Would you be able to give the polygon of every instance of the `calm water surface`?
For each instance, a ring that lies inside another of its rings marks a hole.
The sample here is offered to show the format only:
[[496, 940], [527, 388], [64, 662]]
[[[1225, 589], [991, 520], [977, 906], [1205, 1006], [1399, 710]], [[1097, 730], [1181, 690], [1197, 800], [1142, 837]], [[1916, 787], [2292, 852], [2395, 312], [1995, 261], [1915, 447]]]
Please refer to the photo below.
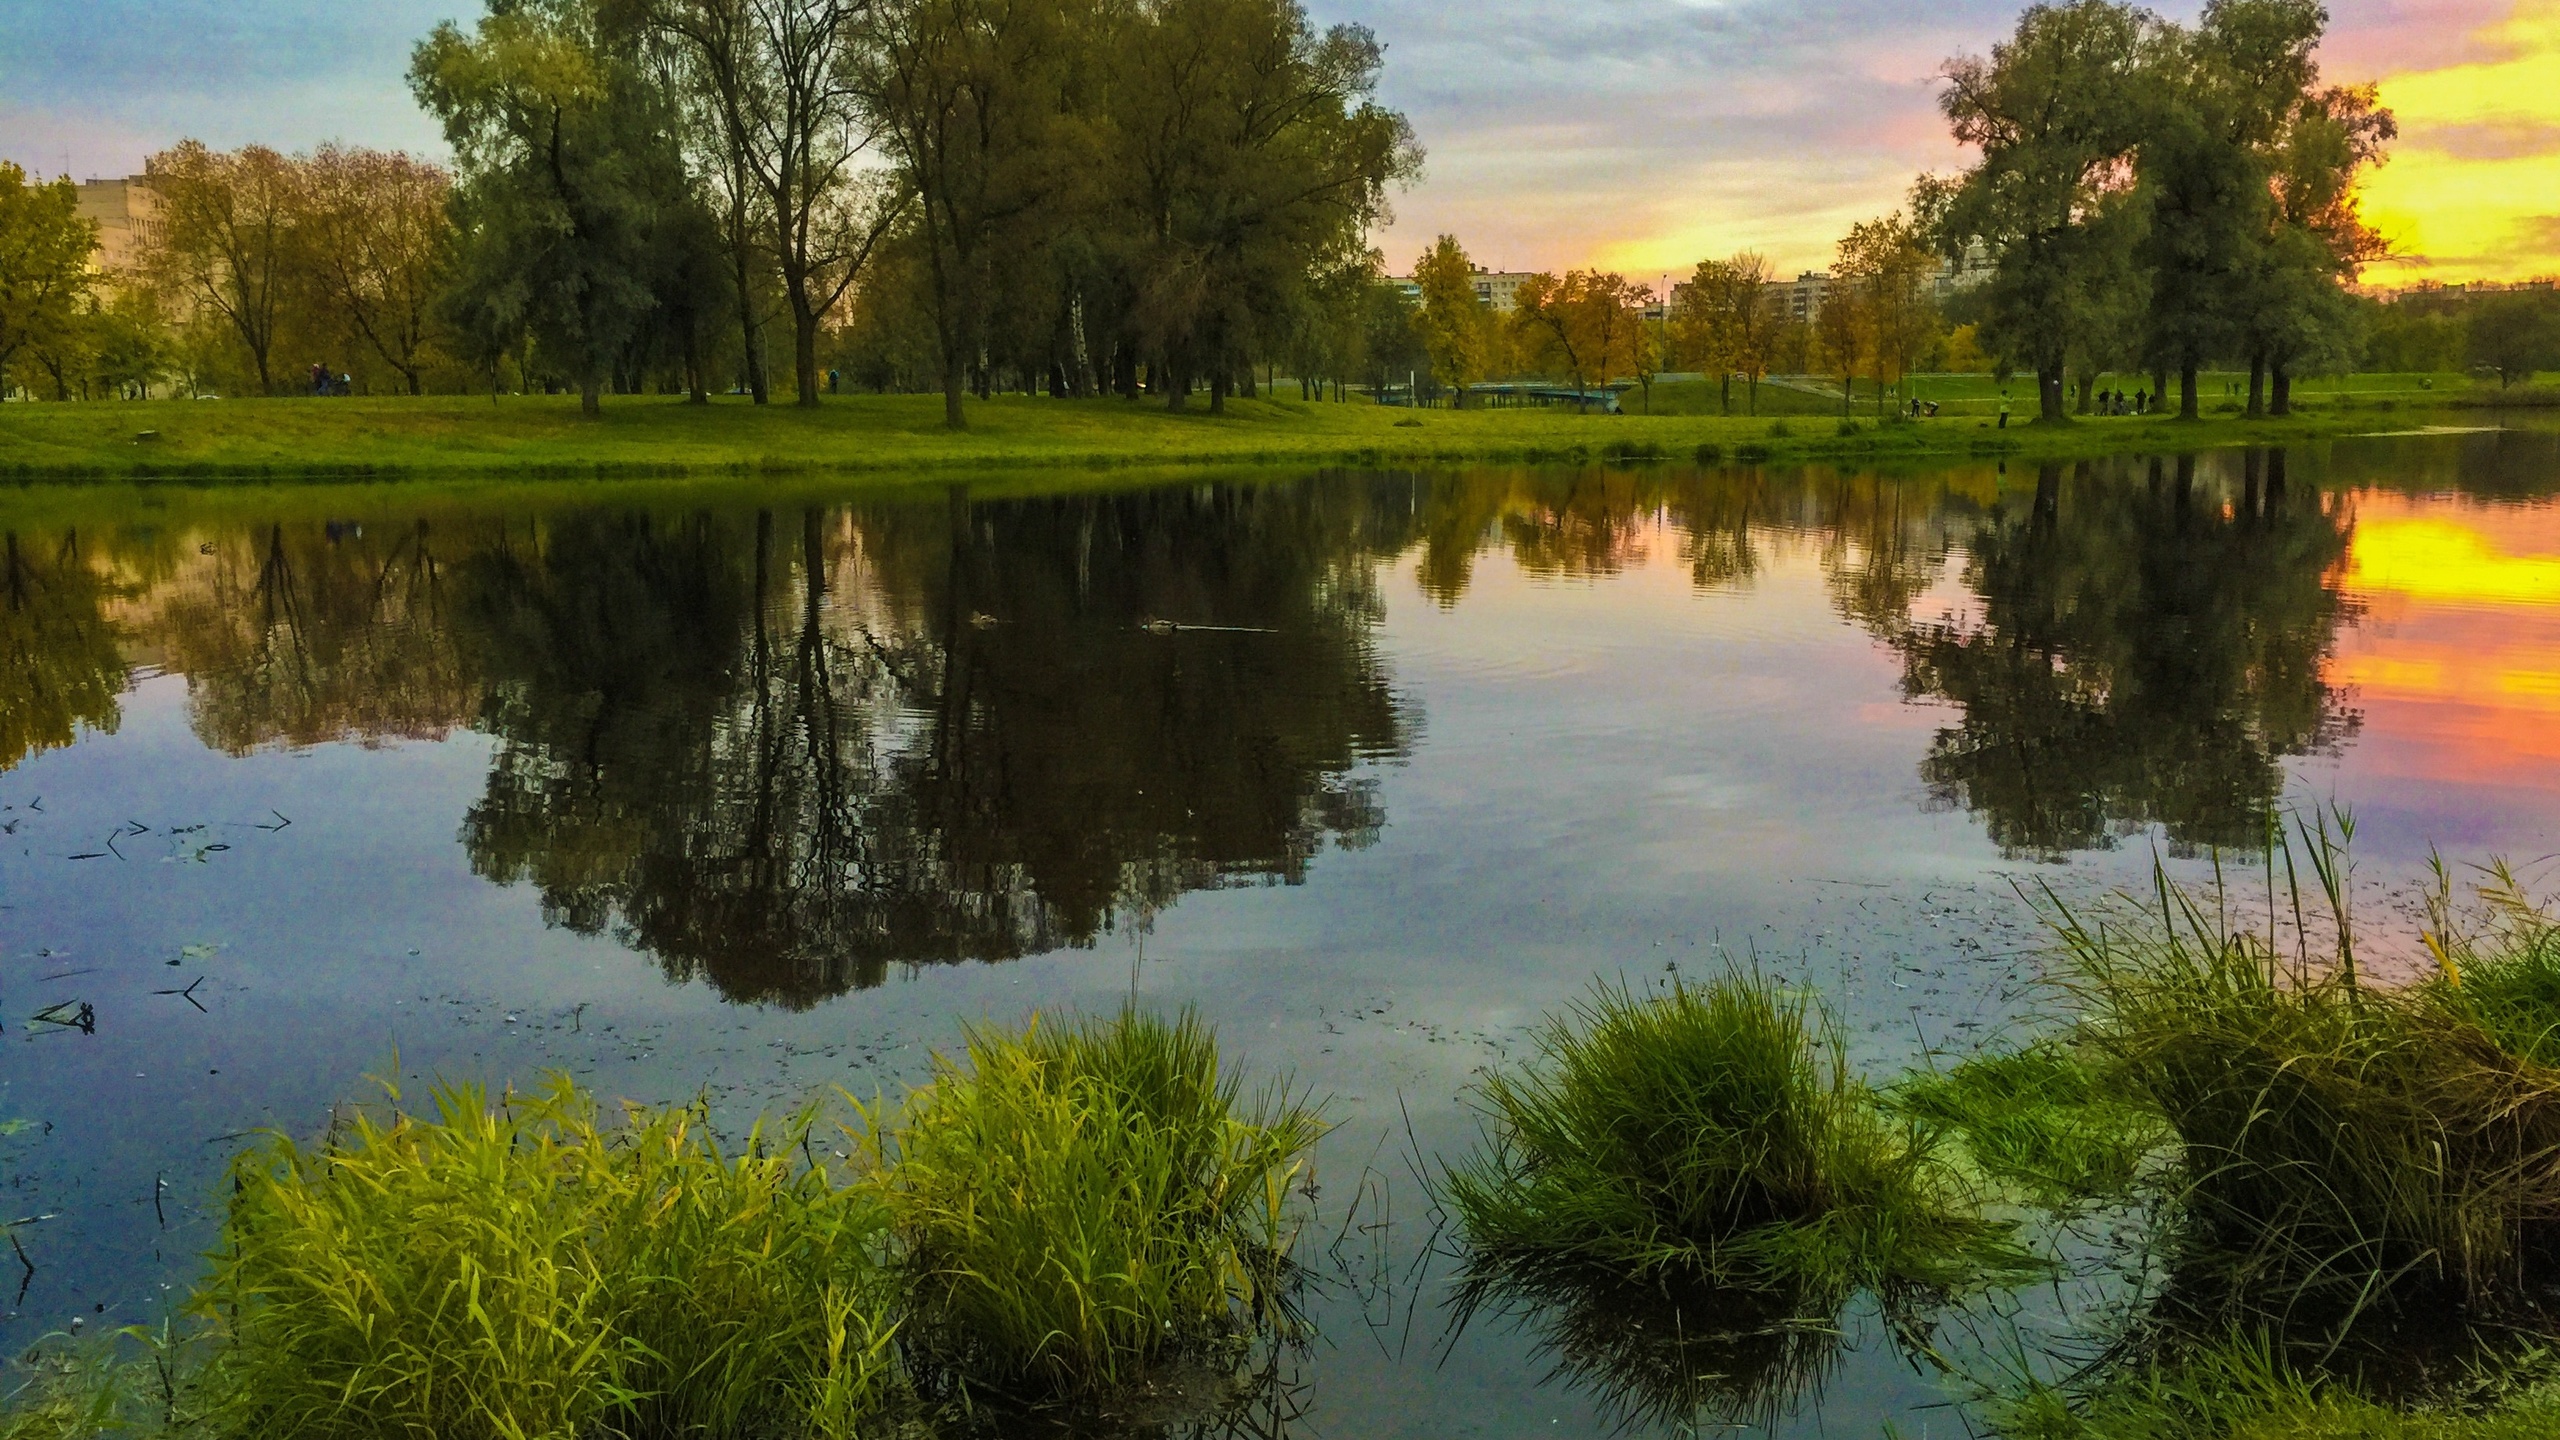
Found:
[[[557, 1067], [608, 1093], [665, 1102], [704, 1093], [731, 1119], [830, 1085], [894, 1094], [967, 1019], [1144, 1001], [1200, 1006], [1242, 1063], [1313, 1085], [1341, 1124], [1320, 1153], [1319, 1338], [1297, 1366], [1292, 1435], [1521, 1436], [1677, 1429], [1587, 1367], [1564, 1315], [1482, 1318], [1455, 1335], [1418, 1162], [1474, 1142], [1461, 1089], [1600, 976], [1643, 984], [1748, 960], [1824, 990], [1878, 1075], [2031, 1017], [2038, 932], [2018, 882], [2094, 890], [2257, 847], [2270, 807], [2337, 800], [2355, 808], [2360, 892], [2385, 929], [2429, 851], [2535, 860], [2560, 844], [2560, 448], [2545, 434], [2345, 441], [2315, 452], [1933, 473], [1565, 471], [1227, 476], [1113, 492], [572, 491], [537, 503], [330, 493], [1, 497], [0, 1114], [30, 1123], [0, 1143], [0, 1179], [34, 1270], [0, 1337], [158, 1318], [213, 1235], [221, 1165], [260, 1126], [310, 1135], [379, 1076], [517, 1081]], [[1830, 1367], [1753, 1418], [1784, 1434], [1961, 1434], [1957, 1390], [1854, 1310]], [[2068, 1331], [2080, 1301], [2041, 1293], [1947, 1318], [1939, 1343], [1956, 1356]]]

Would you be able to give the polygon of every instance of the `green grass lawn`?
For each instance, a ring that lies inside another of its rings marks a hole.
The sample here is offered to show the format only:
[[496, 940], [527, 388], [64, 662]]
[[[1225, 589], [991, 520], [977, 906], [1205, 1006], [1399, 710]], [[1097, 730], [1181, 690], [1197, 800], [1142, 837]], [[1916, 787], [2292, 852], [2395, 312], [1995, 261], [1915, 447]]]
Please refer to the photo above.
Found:
[[2376, 413], [2447, 403], [2441, 392], [2303, 393], [2302, 413], [2283, 421], [2096, 419], [2055, 427], [2027, 427], [2023, 404], [2004, 430], [1987, 415], [1953, 410], [1930, 422], [1878, 424], [1870, 411], [1846, 431], [1825, 397], [1763, 385], [1763, 417], [1722, 417], [1707, 385], [1657, 385], [1654, 414], [1611, 416], [1550, 410], [1440, 411], [1279, 399], [1234, 402], [1218, 417], [1199, 405], [1176, 415], [1155, 404], [1009, 397], [970, 403], [968, 431], [945, 430], [938, 396], [832, 397], [814, 412], [724, 398], [699, 408], [676, 397], [610, 396], [601, 419], [581, 418], [574, 397], [284, 399], [0, 404], [0, 475], [25, 481], [454, 478], [668, 477], [861, 471], [905, 473], [1266, 463], [1359, 464], [1570, 461], [1626, 457], [1679, 459], [1890, 459], [1974, 454], [2033, 459], [2264, 443], [2420, 423], [2417, 417]]

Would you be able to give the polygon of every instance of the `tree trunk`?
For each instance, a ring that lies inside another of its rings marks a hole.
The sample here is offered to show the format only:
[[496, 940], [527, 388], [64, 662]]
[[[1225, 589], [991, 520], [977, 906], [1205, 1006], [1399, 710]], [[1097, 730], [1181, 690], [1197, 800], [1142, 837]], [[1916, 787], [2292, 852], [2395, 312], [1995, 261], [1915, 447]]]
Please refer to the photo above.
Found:
[[945, 401], [945, 424], [948, 429], [956, 431], [967, 429], [964, 405], [966, 382], [963, 364], [955, 346], [947, 343], [943, 346], [942, 389]]
[[2290, 378], [2288, 366], [2281, 362], [2272, 365], [2270, 407], [2270, 413], [2276, 417], [2290, 416]]
[[2149, 408], [2153, 413], [2165, 408], [2167, 400], [2167, 372], [2165, 368], [2155, 368], [2151, 375], [2150, 401]]
[[1729, 417], [1732, 387], [1732, 376], [1730, 371], [1725, 371], [1721, 377], [1720, 384], [1720, 413]]
[[816, 357], [818, 318], [809, 304], [804, 285], [794, 285], [791, 300], [794, 328], [794, 355], [797, 404], [802, 408], [817, 408], [820, 404], [821, 379]]
[[2184, 421], [2195, 421], [2200, 419], [2198, 372], [2195, 363], [2189, 362], [2180, 367], [2180, 403], [2179, 418]]
[[580, 405], [582, 415], [591, 418], [601, 416], [601, 386], [597, 379], [592, 376], [582, 379], [580, 389]]
[[1215, 415], [1224, 415], [1226, 400], [1232, 383], [1229, 374], [1223, 369], [1212, 376], [1210, 383], [1210, 414]]
[[2246, 413], [2249, 419], [2261, 418], [2264, 414], [2264, 394], [2266, 363], [2264, 355], [2260, 353], [2252, 355]]
[[2039, 366], [2036, 373], [2039, 398], [2039, 423], [2067, 423], [2065, 392], [2065, 372], [2061, 365]]
[[2085, 416], [2092, 414], [2093, 394], [2096, 378], [2094, 374], [2084, 372], [2078, 377], [2076, 389], [2075, 414]]

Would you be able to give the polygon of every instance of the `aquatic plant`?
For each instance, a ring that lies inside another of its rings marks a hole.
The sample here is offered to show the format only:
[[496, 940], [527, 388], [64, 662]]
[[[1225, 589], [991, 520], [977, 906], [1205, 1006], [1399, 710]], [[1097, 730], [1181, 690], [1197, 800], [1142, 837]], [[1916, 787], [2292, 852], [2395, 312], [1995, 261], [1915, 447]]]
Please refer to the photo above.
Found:
[[2457, 901], [2452, 876], [2439, 856], [2433, 863], [2437, 887], [2428, 898], [2428, 927], [2422, 938], [2438, 970], [2428, 986], [2436, 1000], [2470, 1017], [2511, 1053], [2545, 1065], [2560, 1065], [2560, 926], [2503, 861], [2493, 860], [2480, 868], [2480, 880], [2472, 887], [2480, 903], [2468, 906]]
[[200, 1388], [216, 1432], [451, 1440], [586, 1436], [847, 1436], [888, 1411], [899, 1392], [886, 1212], [872, 1188], [840, 1184], [807, 1144], [815, 1112], [754, 1132], [731, 1154], [692, 1108], [629, 1108], [620, 1125], [603, 1124], [591, 1099], [557, 1076], [539, 1090], [489, 1099], [470, 1086], [435, 1090], [431, 1116], [406, 1112], [395, 1089], [386, 1122], [362, 1115], [312, 1148], [276, 1138], [240, 1158], [222, 1247], [193, 1304], [211, 1326], [212, 1357]]
[[2359, 982], [2349, 924], [2337, 923], [2335, 958], [2283, 953], [2274, 935], [2236, 927], [2160, 878], [2156, 908], [2119, 907], [2086, 917], [2056, 905], [2066, 985], [2082, 1006], [2078, 1035], [2118, 1094], [2155, 1112], [2173, 1135], [2176, 1165], [2170, 1181], [2179, 1250], [2175, 1263], [2189, 1293], [2287, 1312], [2305, 1303], [2345, 1314], [2435, 1288], [2467, 1304], [2496, 1309], [2520, 1303], [2531, 1243], [2560, 1219], [2560, 1072], [2508, 1047], [2545, 960], [2474, 964], [2481, 988], [2447, 982], [2387, 988]]
[[1676, 982], [1659, 995], [1606, 986], [1538, 1030], [1534, 1066], [1491, 1074], [1479, 1087], [1489, 1144], [1445, 1172], [1440, 1193], [1468, 1245], [1471, 1282], [1481, 1285], [1584, 1282], [1597, 1274], [1664, 1290], [1687, 1286], [1796, 1292], [1825, 1314], [1858, 1288], [1951, 1287], [2026, 1261], [1931, 1154], [1931, 1138], [1920, 1126], [1885, 1115], [1866, 1086], [1849, 1074], [1836, 1025], [1814, 1000], [1755, 975], [1734, 974], [1699, 988]]
[[2288, 1361], [2286, 1347], [2259, 1332], [2248, 1331], [2172, 1355], [2154, 1355], [2104, 1370], [2073, 1385], [2028, 1384], [1982, 1407], [1990, 1431], [2009, 1440], [2540, 1440], [2560, 1431], [2560, 1384], [2555, 1384], [2546, 1357], [2486, 1369], [2449, 1393], [2401, 1405], [2376, 1397], [2344, 1377], [2316, 1373]]
[[1247, 1096], [1236, 1079], [1221, 1077], [1214, 1034], [1191, 1013], [1169, 1020], [1126, 1010], [1115, 1018], [969, 1030], [963, 1057], [936, 1056], [933, 1076], [871, 1140], [883, 1191], [903, 1247], [915, 1321], [910, 1338], [935, 1382], [1017, 1399], [1072, 1397], [1131, 1382], [1170, 1357], [1199, 1354], [1242, 1342], [1251, 1326], [1283, 1320], [1294, 1222], [1288, 1191], [1324, 1127], [1309, 1108], [1275, 1087]]
[[2056, 1209], [2121, 1196], [2132, 1189], [2142, 1162], [2167, 1137], [2156, 1115], [2113, 1094], [2098, 1073], [2066, 1042], [2049, 1040], [2011, 1051], [1989, 1051], [1968, 1057], [1948, 1070], [1917, 1072], [1887, 1088], [1885, 1100], [1897, 1112], [1937, 1126], [1960, 1141], [1985, 1176], [2013, 1185], [2030, 1201]]

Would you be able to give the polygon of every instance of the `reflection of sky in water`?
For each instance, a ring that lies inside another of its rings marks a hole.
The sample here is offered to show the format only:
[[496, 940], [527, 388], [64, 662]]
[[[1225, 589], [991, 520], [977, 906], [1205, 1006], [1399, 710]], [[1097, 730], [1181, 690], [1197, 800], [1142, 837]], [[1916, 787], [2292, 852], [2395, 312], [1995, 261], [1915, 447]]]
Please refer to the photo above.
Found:
[[[578, 744], [613, 731], [608, 709], [487, 710], [460, 651], [388, 636], [377, 663], [406, 684], [296, 699], [314, 681], [284, 665], [247, 690], [206, 684], [242, 632], [202, 624], [139, 652], [163, 668], [123, 695], [118, 724], [0, 774], [0, 1006], [0, 1110], [52, 1126], [0, 1146], [1, 1170], [39, 1266], [12, 1341], [103, 1303], [114, 1321], [139, 1321], [210, 1236], [219, 1169], [240, 1132], [269, 1124], [308, 1135], [396, 1052], [402, 1074], [504, 1080], [556, 1065], [609, 1092], [664, 1102], [705, 1090], [730, 1117], [825, 1084], [895, 1091], [962, 1019], [1147, 997], [1202, 1006], [1241, 1061], [1313, 1085], [1343, 1124], [1321, 1153], [1325, 1339], [1312, 1358], [1317, 1434], [1547, 1436], [1592, 1426], [1604, 1407], [1542, 1377], [1532, 1334], [1482, 1321], [1442, 1357], [1435, 1282], [1409, 1283], [1429, 1222], [1411, 1162], [1471, 1143], [1462, 1087], [1595, 976], [1699, 975], [1741, 957], [1822, 987], [1874, 1067], [1993, 1036], [2023, 1008], [2036, 934], [2010, 883], [2134, 884], [2149, 867], [2153, 812], [2208, 831], [2230, 817], [2145, 767], [2166, 758], [2245, 792], [2253, 766], [2359, 808], [2367, 884], [2405, 882], [2432, 840], [2459, 858], [2560, 849], [2560, 761], [2549, 678], [2560, 669], [2560, 507], [2294, 486], [2290, 549], [2252, 550], [2225, 525], [2238, 474], [2210, 461], [2190, 511], [2140, 468], [2065, 479], [2052, 540], [2034, 529], [2034, 475], [1837, 480], [1653, 494], [1630, 476], [1488, 477], [1431, 494], [1457, 514], [1455, 549], [1392, 523], [1405, 491], [1379, 490], [1368, 540], [1277, 588], [1249, 545], [1201, 557], [1102, 631], [1019, 632], [1046, 572], [1026, 540], [933, 619], [893, 524], [811, 526], [833, 565], [827, 634], [920, 637], [973, 654], [1024, 732], [1093, 721], [1096, 683], [1170, 707], [1156, 738], [1093, 755], [1131, 786], [1195, 783], [1269, 742], [1327, 754], [1291, 781], [1365, 795], [1376, 838], [1232, 866], [1251, 884], [1205, 890], [1184, 849], [1298, 832], [1298, 817], [1212, 816], [1214, 785], [1144, 809], [1074, 787], [1076, 758], [1000, 735], [980, 789], [910, 788], [997, 814], [1054, 784], [1058, 813], [1012, 818], [1028, 846], [1103, 825], [1174, 883], [1082, 948], [915, 970], [802, 1008], [729, 1004], [706, 982], [670, 983], [615, 920], [576, 932], [552, 900], [651, 850], [649, 801], [705, 754], [734, 755], [758, 733], [702, 699], [735, 679], [721, 666], [663, 714], [723, 717], [714, 747], [678, 745], [659, 773], [582, 770]], [[1247, 593], [1366, 637], [1245, 677], [1284, 696], [1226, 690], [1257, 636], [1143, 636], [1134, 621]], [[1872, 1436], [1883, 1418], [1944, 1431], [1937, 1393], [1859, 1320], [1858, 1344], [1791, 1428]], [[208, 566], [259, 570], [244, 531], [173, 527], [169, 562], [116, 604], [130, 626], [177, 614]], [[2229, 754], [2181, 708], [2192, 694], [2289, 735], [2332, 734], [2337, 710], [2362, 717], [2323, 754]], [[2063, 816], [2115, 841], [2052, 864], [2000, 847], [1974, 803], [2025, 806], [2020, 834]], [[465, 843], [507, 766], [522, 765], [508, 842], [539, 863], [497, 884]], [[495, 658], [519, 704], [592, 652], [542, 653], [515, 630]], [[862, 710], [858, 743], [889, 754], [931, 739], [927, 711]], [[35, 1009], [73, 997], [96, 1006], [96, 1035], [27, 1033]], [[1984, 740], [1959, 791], [1923, 775], [1949, 731]], [[2276, 557], [2245, 584], [2180, 568], [2194, 554]], [[800, 592], [780, 583], [766, 612], [787, 658]], [[1263, 517], [1322, 516], [1340, 493], [1307, 487]], [[2263, 633], [2283, 606], [2327, 659]], [[475, 532], [450, 516], [435, 531], [453, 568]], [[1995, 596], [1970, 566], [1998, 552], [2015, 564]], [[901, 651], [868, 675], [940, 682]], [[2362, 611], [2330, 615], [2322, 574], [2339, 576]], [[624, 673], [664, 686], [677, 650]], [[1324, 706], [1358, 698], [1342, 742]], [[2031, 784], [1995, 773], [2011, 745]]]
[[2341, 635], [2328, 674], [2366, 717], [2361, 736], [2318, 780], [2354, 797], [2378, 823], [2377, 855], [2400, 861], [2430, 841], [2464, 857], [2495, 849], [2523, 862], [2548, 852], [2553, 816], [2560, 811], [2560, 508], [2366, 492], [2356, 496], [2354, 546], [2339, 583], [2366, 603], [2364, 622]]

